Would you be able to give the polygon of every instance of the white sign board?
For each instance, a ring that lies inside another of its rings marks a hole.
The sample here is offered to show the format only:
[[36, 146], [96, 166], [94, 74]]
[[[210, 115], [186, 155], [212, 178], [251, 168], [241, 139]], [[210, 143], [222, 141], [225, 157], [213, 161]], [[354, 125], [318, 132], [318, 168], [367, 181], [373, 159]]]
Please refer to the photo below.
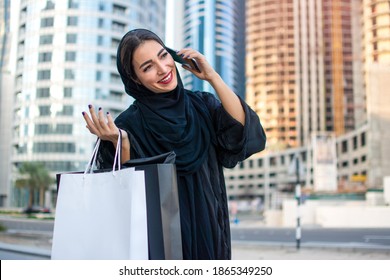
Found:
[[318, 133], [312, 135], [313, 159], [313, 168], [314, 190], [317, 191], [337, 191], [337, 162], [336, 147], [336, 143], [334, 135], [327, 133]]

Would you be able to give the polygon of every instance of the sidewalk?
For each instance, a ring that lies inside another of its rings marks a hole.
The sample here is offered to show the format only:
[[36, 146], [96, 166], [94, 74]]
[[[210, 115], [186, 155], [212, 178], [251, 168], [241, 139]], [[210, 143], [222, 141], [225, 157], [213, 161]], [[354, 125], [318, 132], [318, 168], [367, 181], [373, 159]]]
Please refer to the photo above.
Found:
[[[309, 248], [303, 247], [299, 250], [292, 246], [276, 244], [260, 244], [252, 242], [238, 241], [232, 241], [232, 259], [235, 260], [390, 260], [390, 251], [384, 250], [336, 248], [329, 248], [311, 247]], [[29, 253], [34, 252], [45, 255], [50, 258], [52, 235], [47, 233], [25, 232], [0, 232], [0, 249], [11, 250], [24, 250]]]

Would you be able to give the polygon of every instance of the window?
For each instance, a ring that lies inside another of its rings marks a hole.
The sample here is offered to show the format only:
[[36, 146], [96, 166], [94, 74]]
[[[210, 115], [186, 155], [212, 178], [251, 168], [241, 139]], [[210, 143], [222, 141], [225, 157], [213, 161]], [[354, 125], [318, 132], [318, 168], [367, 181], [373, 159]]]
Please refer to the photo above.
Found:
[[99, 28], [103, 28], [104, 26], [104, 19], [100, 18], [98, 20], [98, 26]]
[[99, 35], [97, 38], [97, 44], [98, 46], [102, 46], [103, 44], [103, 36]]
[[342, 145], [341, 149], [342, 153], [344, 153], [348, 152], [348, 144], [347, 140], [343, 140], [345, 141], [342, 141]]
[[274, 157], [270, 157], [269, 162], [270, 166], [275, 166], [276, 164], [276, 158]]
[[126, 11], [126, 7], [125, 6], [117, 5], [119, 4], [114, 4], [112, 10], [113, 10], [113, 14], [124, 15], [125, 15]]
[[74, 51], [67, 51], [65, 54], [65, 61], [76, 61], [76, 52]]
[[78, 17], [76, 16], [68, 16], [67, 21], [67, 25], [70, 26], [77, 26], [78, 24]]
[[123, 93], [119, 91], [110, 91], [109, 94], [109, 99], [112, 100], [120, 101], [122, 99]]
[[63, 106], [63, 107], [62, 111], [57, 112], [57, 116], [72, 116], [73, 114], [73, 106], [67, 105]]
[[356, 150], [358, 146], [357, 136], [353, 137], [353, 149]]
[[43, 28], [52, 27], [54, 24], [54, 19], [53, 17], [49, 17], [47, 18], [42, 18], [41, 21], [41, 28]]
[[50, 89], [48, 88], [37, 88], [36, 93], [36, 97], [37, 99], [42, 98], [46, 98], [50, 97]]
[[97, 53], [96, 56], [96, 63], [102, 63], [103, 57], [102, 53]]
[[112, 73], [110, 75], [110, 81], [116, 83], [114, 82], [119, 83], [120, 83], [121, 79], [119, 75], [120, 74]]
[[75, 144], [73, 143], [50, 142], [49, 142], [35, 142], [33, 146], [33, 152], [40, 153], [75, 153], [76, 149]]
[[72, 124], [58, 124], [54, 125], [48, 124], [36, 124], [35, 127], [35, 133], [39, 135], [46, 134], [72, 134], [73, 127]]
[[70, 33], [72, 34], [67, 34], [66, 39], [66, 43], [71, 44], [75, 44], [77, 41], [77, 34]]
[[49, 70], [39, 70], [38, 72], [37, 79], [40, 80], [49, 80], [51, 76], [51, 71]]
[[47, 35], [41, 35], [40, 38], [40, 45], [43, 45], [52, 44], [53, 40], [53, 35], [49, 34], [45, 34]]
[[64, 89], [64, 98], [70, 98], [72, 97], [73, 89], [74, 88], [66, 87]]
[[361, 135], [361, 145], [364, 146], [366, 145], [366, 134], [364, 131]]
[[50, 62], [52, 59], [52, 53], [50, 52], [41, 52], [40, 54], [39, 52], [39, 57], [38, 61], [41, 62]]
[[126, 24], [124, 23], [119, 22], [115, 21], [113, 21], [112, 24], [112, 30], [115, 31], [124, 32], [126, 27]]
[[258, 159], [258, 167], [262, 167], [263, 163], [263, 159], [259, 158], [261, 159]]
[[65, 69], [64, 72], [64, 78], [67, 80], [74, 80], [75, 78], [75, 74], [73, 69]]
[[51, 10], [55, 8], [55, 3], [54, 5], [53, 1], [49, 0], [46, 2], [46, 5], [44, 9], [45, 10]]
[[112, 38], [111, 41], [111, 47], [116, 48], [117, 48], [120, 42], [120, 41], [121, 40], [117, 39]]
[[100, 71], [96, 71], [96, 81], [101, 81], [102, 79], [102, 72]]
[[77, 0], [69, 0], [68, 3], [68, 8], [71, 9], [78, 9], [79, 5], [79, 1]]
[[39, 116], [49, 116], [50, 114], [50, 106], [44, 105], [46, 106], [40, 106], [38, 107], [39, 111]]

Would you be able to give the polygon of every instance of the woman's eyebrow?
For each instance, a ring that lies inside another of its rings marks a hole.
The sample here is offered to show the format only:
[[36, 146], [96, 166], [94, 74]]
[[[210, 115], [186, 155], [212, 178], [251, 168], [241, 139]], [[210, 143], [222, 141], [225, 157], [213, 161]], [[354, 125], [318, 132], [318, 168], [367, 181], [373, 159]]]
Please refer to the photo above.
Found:
[[[151, 58], [150, 60], [148, 60], [143, 63], [138, 67], [141, 68], [147, 64], [152, 62]], [[157, 56], [161, 56], [160, 55], [164, 50], [165, 52], [165, 48], [163, 48], [158, 52]]]

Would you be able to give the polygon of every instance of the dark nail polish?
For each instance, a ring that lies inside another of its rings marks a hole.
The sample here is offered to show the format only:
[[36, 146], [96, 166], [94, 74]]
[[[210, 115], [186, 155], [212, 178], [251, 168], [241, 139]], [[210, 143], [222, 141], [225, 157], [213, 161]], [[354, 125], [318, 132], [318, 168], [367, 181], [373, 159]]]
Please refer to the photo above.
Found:
[[83, 117], [85, 114], [85, 112], [82, 112]]
[[88, 105], [89, 108], [92, 108], [92, 105]]
[[100, 111], [102, 108], [100, 106], [98, 110]]
[[108, 112], [105, 114], [109, 115], [111, 113]]

